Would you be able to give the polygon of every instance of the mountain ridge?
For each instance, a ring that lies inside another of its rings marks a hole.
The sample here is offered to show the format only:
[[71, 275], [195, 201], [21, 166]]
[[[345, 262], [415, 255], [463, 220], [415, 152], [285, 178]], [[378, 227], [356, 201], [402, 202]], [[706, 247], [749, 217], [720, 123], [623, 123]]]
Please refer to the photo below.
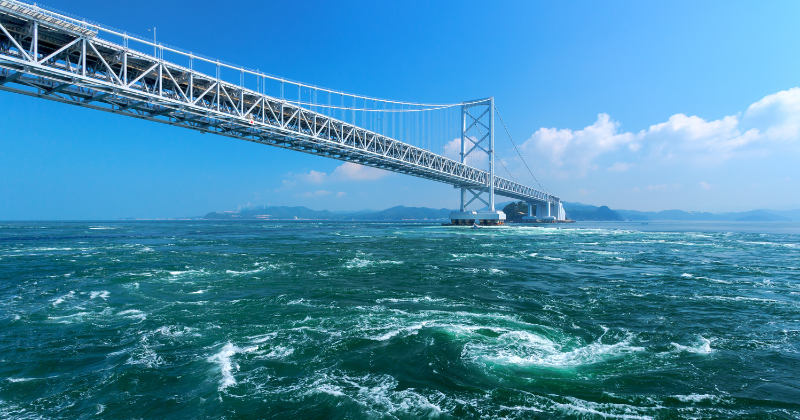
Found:
[[[382, 210], [339, 211], [313, 210], [303, 206], [272, 206], [259, 208], [251, 208], [234, 211], [210, 212], [201, 218], [209, 220], [331, 220], [354, 221], [358, 220], [371, 221], [403, 220], [447, 220], [452, 209], [397, 206]], [[575, 202], [563, 202], [568, 219], [580, 221], [654, 221], [662, 220], [681, 221], [800, 221], [800, 210], [779, 210], [760, 209], [743, 212], [734, 212], [714, 213], [673, 209], [654, 212], [618, 209]], [[496, 204], [496, 208], [505, 210], [509, 221], [521, 221], [522, 216], [527, 215], [527, 205], [520, 202], [510, 201]]]

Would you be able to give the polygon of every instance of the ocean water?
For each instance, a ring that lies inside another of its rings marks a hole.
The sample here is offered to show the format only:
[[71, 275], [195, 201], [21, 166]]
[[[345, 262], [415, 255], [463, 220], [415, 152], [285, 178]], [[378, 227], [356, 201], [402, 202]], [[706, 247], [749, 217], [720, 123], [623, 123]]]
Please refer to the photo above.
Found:
[[579, 223], [565, 228], [518, 226], [475, 230], [417, 223], [157, 222], [0, 223], [0, 418], [92, 418], [115, 419], [186, 418], [398, 419], [417, 418], [579, 418], [583, 419], [800, 418], [800, 223]]

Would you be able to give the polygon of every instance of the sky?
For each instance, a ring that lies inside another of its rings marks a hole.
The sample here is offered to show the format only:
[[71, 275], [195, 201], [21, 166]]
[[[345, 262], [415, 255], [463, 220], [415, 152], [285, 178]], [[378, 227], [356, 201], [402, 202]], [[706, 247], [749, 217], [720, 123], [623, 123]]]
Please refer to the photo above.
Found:
[[[493, 96], [512, 137], [535, 176], [547, 190], [567, 201], [646, 211], [673, 209], [716, 212], [800, 208], [800, 29], [800, 2], [676, 1], [555, 2], [533, 1], [388, 1], [280, 1], [139, 1], [134, 14], [130, 5], [109, 1], [49, 0], [42, 4], [145, 37], [149, 28], [158, 27], [158, 41], [279, 76], [348, 92], [414, 102], [452, 103]], [[212, 211], [234, 210], [240, 205], [300, 205], [319, 210], [385, 209], [396, 205], [457, 208], [460, 194], [451, 186], [315, 156], [0, 91], [0, 220], [114, 219], [123, 217], [156, 218], [200, 216]], [[522, 177], [528, 173], [501, 127], [497, 127], [497, 153], [510, 172]]]

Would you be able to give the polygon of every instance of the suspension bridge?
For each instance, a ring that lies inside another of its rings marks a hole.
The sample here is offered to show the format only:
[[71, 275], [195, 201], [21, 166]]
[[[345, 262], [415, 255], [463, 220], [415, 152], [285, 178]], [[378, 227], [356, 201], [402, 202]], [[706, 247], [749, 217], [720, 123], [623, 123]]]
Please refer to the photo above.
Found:
[[[453, 185], [461, 194], [460, 210], [450, 214], [454, 224], [502, 224], [506, 215], [495, 208], [495, 195], [528, 202], [528, 220], [563, 221], [566, 217], [560, 198], [545, 191], [496, 175], [496, 163], [504, 164], [496, 158], [494, 97], [451, 104], [435, 104], [395, 101], [352, 94], [293, 81], [189, 52], [50, 9], [14, 0], [0, 0], [0, 90], [138, 118], [383, 169]], [[474, 203], [484, 206], [479, 210], [467, 210]]]

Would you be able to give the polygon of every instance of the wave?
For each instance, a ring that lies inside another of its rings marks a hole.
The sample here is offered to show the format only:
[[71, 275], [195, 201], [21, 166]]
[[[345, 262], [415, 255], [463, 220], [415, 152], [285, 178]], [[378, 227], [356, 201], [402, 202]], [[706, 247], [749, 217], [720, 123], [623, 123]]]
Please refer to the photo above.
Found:
[[90, 292], [90, 299], [101, 298], [105, 300], [110, 296], [110, 292], [104, 290], [102, 291], [94, 291]]
[[40, 378], [32, 378], [18, 377], [14, 378], [10, 377], [5, 379], [11, 383], [15, 383], [32, 381], [42, 379]]
[[694, 344], [695, 345], [686, 346], [676, 343], [670, 343], [678, 352], [684, 352], [696, 354], [710, 354], [715, 351], [711, 346], [712, 340], [699, 336], [699, 341]]
[[147, 317], [146, 313], [140, 310], [132, 309], [128, 309], [130, 310], [124, 310], [117, 313], [118, 316], [121, 316], [133, 319], [139, 319], [140, 321], [144, 321]]
[[367, 417], [382, 416], [388, 415], [392, 416], [437, 417], [445, 411], [440, 405], [446, 396], [440, 392], [435, 391], [428, 395], [414, 388], [399, 389], [399, 383], [393, 376], [381, 374], [351, 375], [343, 372], [322, 372], [310, 383], [306, 385], [306, 395], [324, 394], [355, 403], [366, 411]]
[[493, 338], [479, 338], [466, 344], [461, 356], [466, 360], [488, 364], [547, 367], [554, 368], [571, 367], [594, 364], [625, 356], [632, 353], [644, 352], [646, 348], [637, 346], [632, 344], [633, 334], [627, 334], [623, 340], [608, 345], [602, 342], [603, 335], [594, 342], [587, 344], [582, 344], [579, 340], [563, 335], [558, 335], [554, 338], [535, 332], [515, 330], [504, 330], [500, 329], [494, 331], [500, 335]]
[[239, 370], [239, 365], [232, 361], [232, 357], [237, 354], [251, 352], [258, 349], [255, 347], [241, 348], [228, 341], [219, 352], [207, 358], [207, 360], [218, 365], [219, 370], [222, 377], [220, 380], [218, 390], [222, 391], [229, 387], [238, 383], [233, 373]]
[[135, 349], [130, 351], [130, 356], [124, 364], [131, 365], [141, 365], [151, 369], [159, 366], [165, 362], [162, 357], [156, 353], [149, 343], [149, 334], [145, 334], [140, 337], [139, 344]]
[[69, 293], [53, 300], [52, 301], [52, 306], [57, 306], [65, 301], [65, 300], [74, 298], [75, 297], [75, 293], [74, 291], [70, 291]]

